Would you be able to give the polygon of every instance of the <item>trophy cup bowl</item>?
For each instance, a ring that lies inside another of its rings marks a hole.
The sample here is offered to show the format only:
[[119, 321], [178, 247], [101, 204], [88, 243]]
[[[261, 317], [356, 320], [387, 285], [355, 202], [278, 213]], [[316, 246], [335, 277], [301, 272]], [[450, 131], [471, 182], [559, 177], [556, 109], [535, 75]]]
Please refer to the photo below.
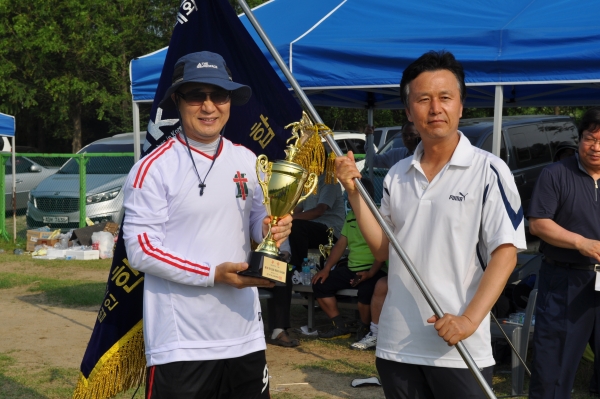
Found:
[[[288, 265], [280, 255], [276, 243], [271, 234], [271, 228], [276, 225], [279, 219], [292, 212], [296, 205], [306, 199], [314, 190], [318, 181], [317, 174], [309, 173], [302, 167], [296, 163], [284, 160], [269, 162], [265, 155], [260, 155], [256, 162], [256, 170], [258, 178], [264, 197], [263, 203], [271, 219], [268, 233], [255, 251], [251, 252], [248, 257], [248, 269], [238, 273], [245, 276], [258, 277], [285, 284]], [[303, 189], [307, 189], [307, 194], [301, 196]], [[265, 176], [263, 181], [260, 171]]]

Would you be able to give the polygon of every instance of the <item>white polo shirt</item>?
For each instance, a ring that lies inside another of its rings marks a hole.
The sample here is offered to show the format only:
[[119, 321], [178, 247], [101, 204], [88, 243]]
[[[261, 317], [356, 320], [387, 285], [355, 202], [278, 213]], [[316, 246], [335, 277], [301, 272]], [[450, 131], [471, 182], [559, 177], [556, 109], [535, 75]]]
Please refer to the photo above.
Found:
[[[392, 167], [385, 178], [381, 211], [401, 245], [444, 313], [461, 315], [475, 294], [492, 252], [501, 244], [512, 244], [519, 250], [526, 249], [521, 202], [510, 170], [500, 158], [472, 146], [467, 138], [460, 132], [460, 140], [451, 159], [430, 183], [419, 164], [423, 153], [422, 143], [416, 148], [414, 156], [402, 160]], [[447, 345], [427, 319], [434, 314], [395, 251], [390, 246], [389, 277], [389, 289], [380, 319], [376, 356], [388, 360], [413, 364], [457, 368], [467, 368], [456, 348]], [[493, 366], [488, 315], [472, 336], [463, 341], [478, 367]]]

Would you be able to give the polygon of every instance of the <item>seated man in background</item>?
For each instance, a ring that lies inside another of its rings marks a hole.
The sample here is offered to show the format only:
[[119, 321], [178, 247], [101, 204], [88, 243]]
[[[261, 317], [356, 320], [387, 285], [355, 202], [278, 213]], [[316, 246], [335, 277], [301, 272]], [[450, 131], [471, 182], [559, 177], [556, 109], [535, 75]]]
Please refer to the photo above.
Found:
[[[350, 331], [339, 312], [335, 295], [337, 291], [356, 287], [358, 291], [358, 309], [361, 323], [357, 333], [357, 340], [361, 339], [369, 329], [370, 318], [370, 303], [377, 280], [386, 276], [387, 268], [384, 262], [376, 261], [362, 235], [358, 227], [354, 213], [350, 211], [347, 216], [339, 238], [326, 261], [324, 268], [315, 275], [312, 280], [314, 294], [320, 306], [330, 319], [333, 325], [331, 329], [323, 332], [319, 331], [319, 338], [326, 339], [350, 338]], [[370, 196], [374, 196], [374, 188], [370, 180], [363, 178], [361, 180]], [[347, 248], [349, 249], [347, 265], [338, 262]]]
[[[291, 263], [297, 270], [301, 271], [301, 265], [310, 248], [318, 248], [320, 244], [327, 244], [329, 240], [328, 231], [329, 226], [334, 229], [334, 238], [339, 236], [344, 221], [345, 207], [340, 183], [325, 184], [325, 174], [321, 174], [318, 181], [317, 192], [310, 196], [296, 207], [293, 215], [294, 221], [289, 240], [291, 251]], [[290, 326], [290, 310], [292, 293], [291, 269], [287, 275], [286, 286], [272, 288], [273, 298], [268, 303], [268, 326], [272, 331], [270, 339], [266, 339], [268, 343], [284, 347], [294, 347], [299, 345], [298, 341], [289, 337], [287, 330]]]
[[388, 290], [388, 280], [387, 275], [378, 280], [374, 288], [374, 290], [370, 304], [370, 313], [371, 319], [368, 333], [362, 337], [357, 337], [357, 341], [351, 345], [351, 349], [358, 350], [364, 350], [375, 349], [377, 343], [378, 329], [379, 321], [383, 306]]

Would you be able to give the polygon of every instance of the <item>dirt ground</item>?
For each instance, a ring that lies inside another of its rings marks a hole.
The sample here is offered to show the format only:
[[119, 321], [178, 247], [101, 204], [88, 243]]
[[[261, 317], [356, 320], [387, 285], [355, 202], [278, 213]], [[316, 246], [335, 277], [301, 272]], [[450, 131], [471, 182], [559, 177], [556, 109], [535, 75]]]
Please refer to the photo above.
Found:
[[[28, 292], [27, 286], [0, 290], [0, 353], [6, 353], [16, 360], [16, 365], [29, 368], [56, 367], [78, 369], [93, 328], [97, 312], [97, 307], [79, 308], [68, 308], [52, 305], [47, 302], [44, 294]], [[347, 349], [347, 343], [336, 345], [324, 345], [311, 337], [304, 337], [292, 332], [295, 337], [301, 338], [302, 345], [296, 348], [284, 348], [268, 345], [267, 356], [271, 378], [271, 392], [273, 397], [316, 398], [352, 398], [375, 399], [384, 397], [382, 389], [378, 387], [351, 388], [351, 378], [371, 376], [348, 372], [348, 364], [374, 364], [374, 352], [358, 352]], [[105, 282], [108, 271], [77, 268], [47, 268], [37, 262], [27, 267], [26, 274], [40, 276]], [[297, 328], [306, 323], [306, 309], [294, 304], [292, 325]], [[23, 272], [23, 264], [18, 262], [1, 262], [0, 272]], [[316, 325], [327, 323], [324, 314], [317, 312]], [[309, 367], [318, 363], [330, 365], [326, 367]], [[341, 362], [341, 369], [336, 369], [336, 362]]]

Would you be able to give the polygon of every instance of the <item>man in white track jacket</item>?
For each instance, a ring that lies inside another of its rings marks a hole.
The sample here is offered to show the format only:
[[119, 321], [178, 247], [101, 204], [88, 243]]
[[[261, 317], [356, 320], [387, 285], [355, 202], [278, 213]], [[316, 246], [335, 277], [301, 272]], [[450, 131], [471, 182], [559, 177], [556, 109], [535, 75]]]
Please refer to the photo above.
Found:
[[[263, 197], [256, 174], [256, 156], [248, 149], [235, 145], [221, 135], [230, 113], [230, 105], [244, 105], [251, 95], [251, 88], [232, 81], [221, 55], [200, 51], [180, 58], [175, 66], [172, 85], [161, 102], [161, 108], [178, 107], [182, 130], [137, 163], [131, 171], [125, 185], [125, 211], [124, 236], [129, 260], [133, 268], [146, 273], [144, 291], [144, 334], [148, 370], [146, 398], [269, 398], [269, 392], [262, 315], [256, 287], [272, 287], [273, 283], [265, 279], [242, 276], [236, 273], [247, 268], [246, 260], [250, 247], [250, 237], [259, 243], [267, 232], [269, 219], [262, 203]], [[271, 231], [281, 245], [290, 233], [292, 217], [286, 216]]]

